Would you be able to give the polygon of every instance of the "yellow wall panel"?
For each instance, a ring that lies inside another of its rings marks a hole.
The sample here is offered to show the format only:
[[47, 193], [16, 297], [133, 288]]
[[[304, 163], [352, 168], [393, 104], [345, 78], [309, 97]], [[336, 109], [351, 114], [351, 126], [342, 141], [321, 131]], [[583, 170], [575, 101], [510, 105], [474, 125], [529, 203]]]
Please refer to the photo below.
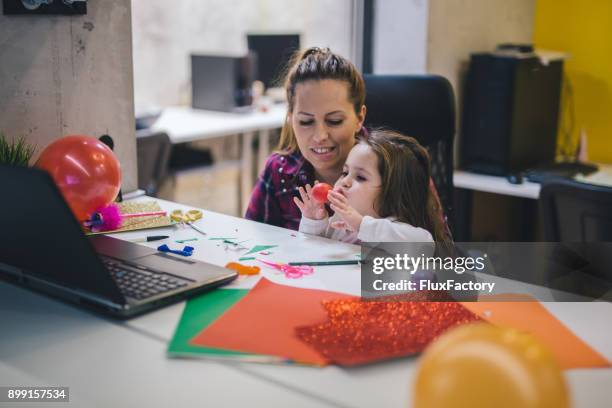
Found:
[[[534, 43], [539, 48], [568, 52], [572, 56], [565, 63], [565, 72], [571, 86], [575, 110], [575, 125], [571, 135], [575, 146], [582, 127], [588, 134], [588, 152], [590, 161], [605, 162], [612, 162], [612, 0], [589, 0], [585, 1], [567, 0], [538, 0], [536, 4]], [[567, 88], [565, 88], [563, 99], [563, 122], [567, 124], [570, 120]], [[560, 133], [561, 143], [563, 139]]]

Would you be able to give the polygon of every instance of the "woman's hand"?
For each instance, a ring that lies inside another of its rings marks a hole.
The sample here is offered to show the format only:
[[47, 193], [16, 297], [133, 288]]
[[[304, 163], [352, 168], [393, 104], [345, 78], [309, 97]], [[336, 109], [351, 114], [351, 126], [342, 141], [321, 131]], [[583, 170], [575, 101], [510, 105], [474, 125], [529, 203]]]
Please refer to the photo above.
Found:
[[345, 229], [351, 231], [358, 231], [363, 218], [364, 217], [348, 204], [347, 198], [342, 194], [334, 190], [329, 192], [328, 197], [330, 203], [330, 207], [339, 215], [342, 220], [334, 222], [330, 225], [336, 229]]
[[328, 215], [323, 203], [320, 203], [314, 200], [312, 196], [312, 189], [310, 185], [306, 183], [305, 190], [304, 187], [299, 187], [298, 191], [299, 191], [301, 197], [301, 201], [298, 197], [294, 197], [294, 201], [302, 213], [304, 217], [315, 220], [320, 220], [325, 219]]

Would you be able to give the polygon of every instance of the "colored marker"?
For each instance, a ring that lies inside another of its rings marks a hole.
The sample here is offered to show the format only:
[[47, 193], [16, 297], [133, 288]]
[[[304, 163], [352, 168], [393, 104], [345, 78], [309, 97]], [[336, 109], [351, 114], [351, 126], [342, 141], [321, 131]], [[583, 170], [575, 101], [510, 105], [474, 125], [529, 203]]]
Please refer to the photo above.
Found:
[[287, 263], [292, 266], [308, 265], [311, 266], [324, 266], [347, 265], [354, 265], [362, 262], [359, 260], [340, 260], [336, 261], [315, 261], [293, 262]]
[[195, 237], [194, 238], [190, 238], [186, 239], [177, 240], [174, 242], [181, 243], [193, 241], [197, 241], [199, 239]]
[[169, 236], [149, 236], [140, 238], [138, 238], [130, 241], [136, 243], [145, 242], [150, 242], [154, 241], [163, 240], [169, 238]]

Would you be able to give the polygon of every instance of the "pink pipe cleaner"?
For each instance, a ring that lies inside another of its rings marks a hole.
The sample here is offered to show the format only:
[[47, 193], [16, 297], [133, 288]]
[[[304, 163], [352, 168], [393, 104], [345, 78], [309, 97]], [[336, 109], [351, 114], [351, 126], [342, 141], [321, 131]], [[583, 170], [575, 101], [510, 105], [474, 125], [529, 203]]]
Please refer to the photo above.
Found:
[[92, 232], [98, 232], [115, 230], [121, 227], [124, 219], [127, 218], [149, 216], [167, 215], [165, 211], [161, 211], [129, 214], [121, 214], [119, 206], [116, 204], [112, 203], [107, 206], [98, 208], [93, 214], [90, 219], [84, 222], [84, 225], [90, 228]]

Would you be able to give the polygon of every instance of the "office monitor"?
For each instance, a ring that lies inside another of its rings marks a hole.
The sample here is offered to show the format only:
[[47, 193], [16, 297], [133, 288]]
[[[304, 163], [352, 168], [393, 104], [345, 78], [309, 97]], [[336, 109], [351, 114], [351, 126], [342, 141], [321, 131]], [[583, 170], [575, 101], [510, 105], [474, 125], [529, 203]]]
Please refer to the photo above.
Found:
[[244, 56], [196, 55], [191, 54], [192, 103], [192, 108], [199, 109], [232, 112], [248, 111], [252, 103], [252, 84], [255, 66], [254, 55], [250, 53]]
[[266, 88], [277, 87], [281, 86], [282, 76], [287, 65], [294, 52], [300, 49], [300, 34], [247, 34], [248, 49], [257, 54], [257, 72], [256, 79], [262, 81]]

